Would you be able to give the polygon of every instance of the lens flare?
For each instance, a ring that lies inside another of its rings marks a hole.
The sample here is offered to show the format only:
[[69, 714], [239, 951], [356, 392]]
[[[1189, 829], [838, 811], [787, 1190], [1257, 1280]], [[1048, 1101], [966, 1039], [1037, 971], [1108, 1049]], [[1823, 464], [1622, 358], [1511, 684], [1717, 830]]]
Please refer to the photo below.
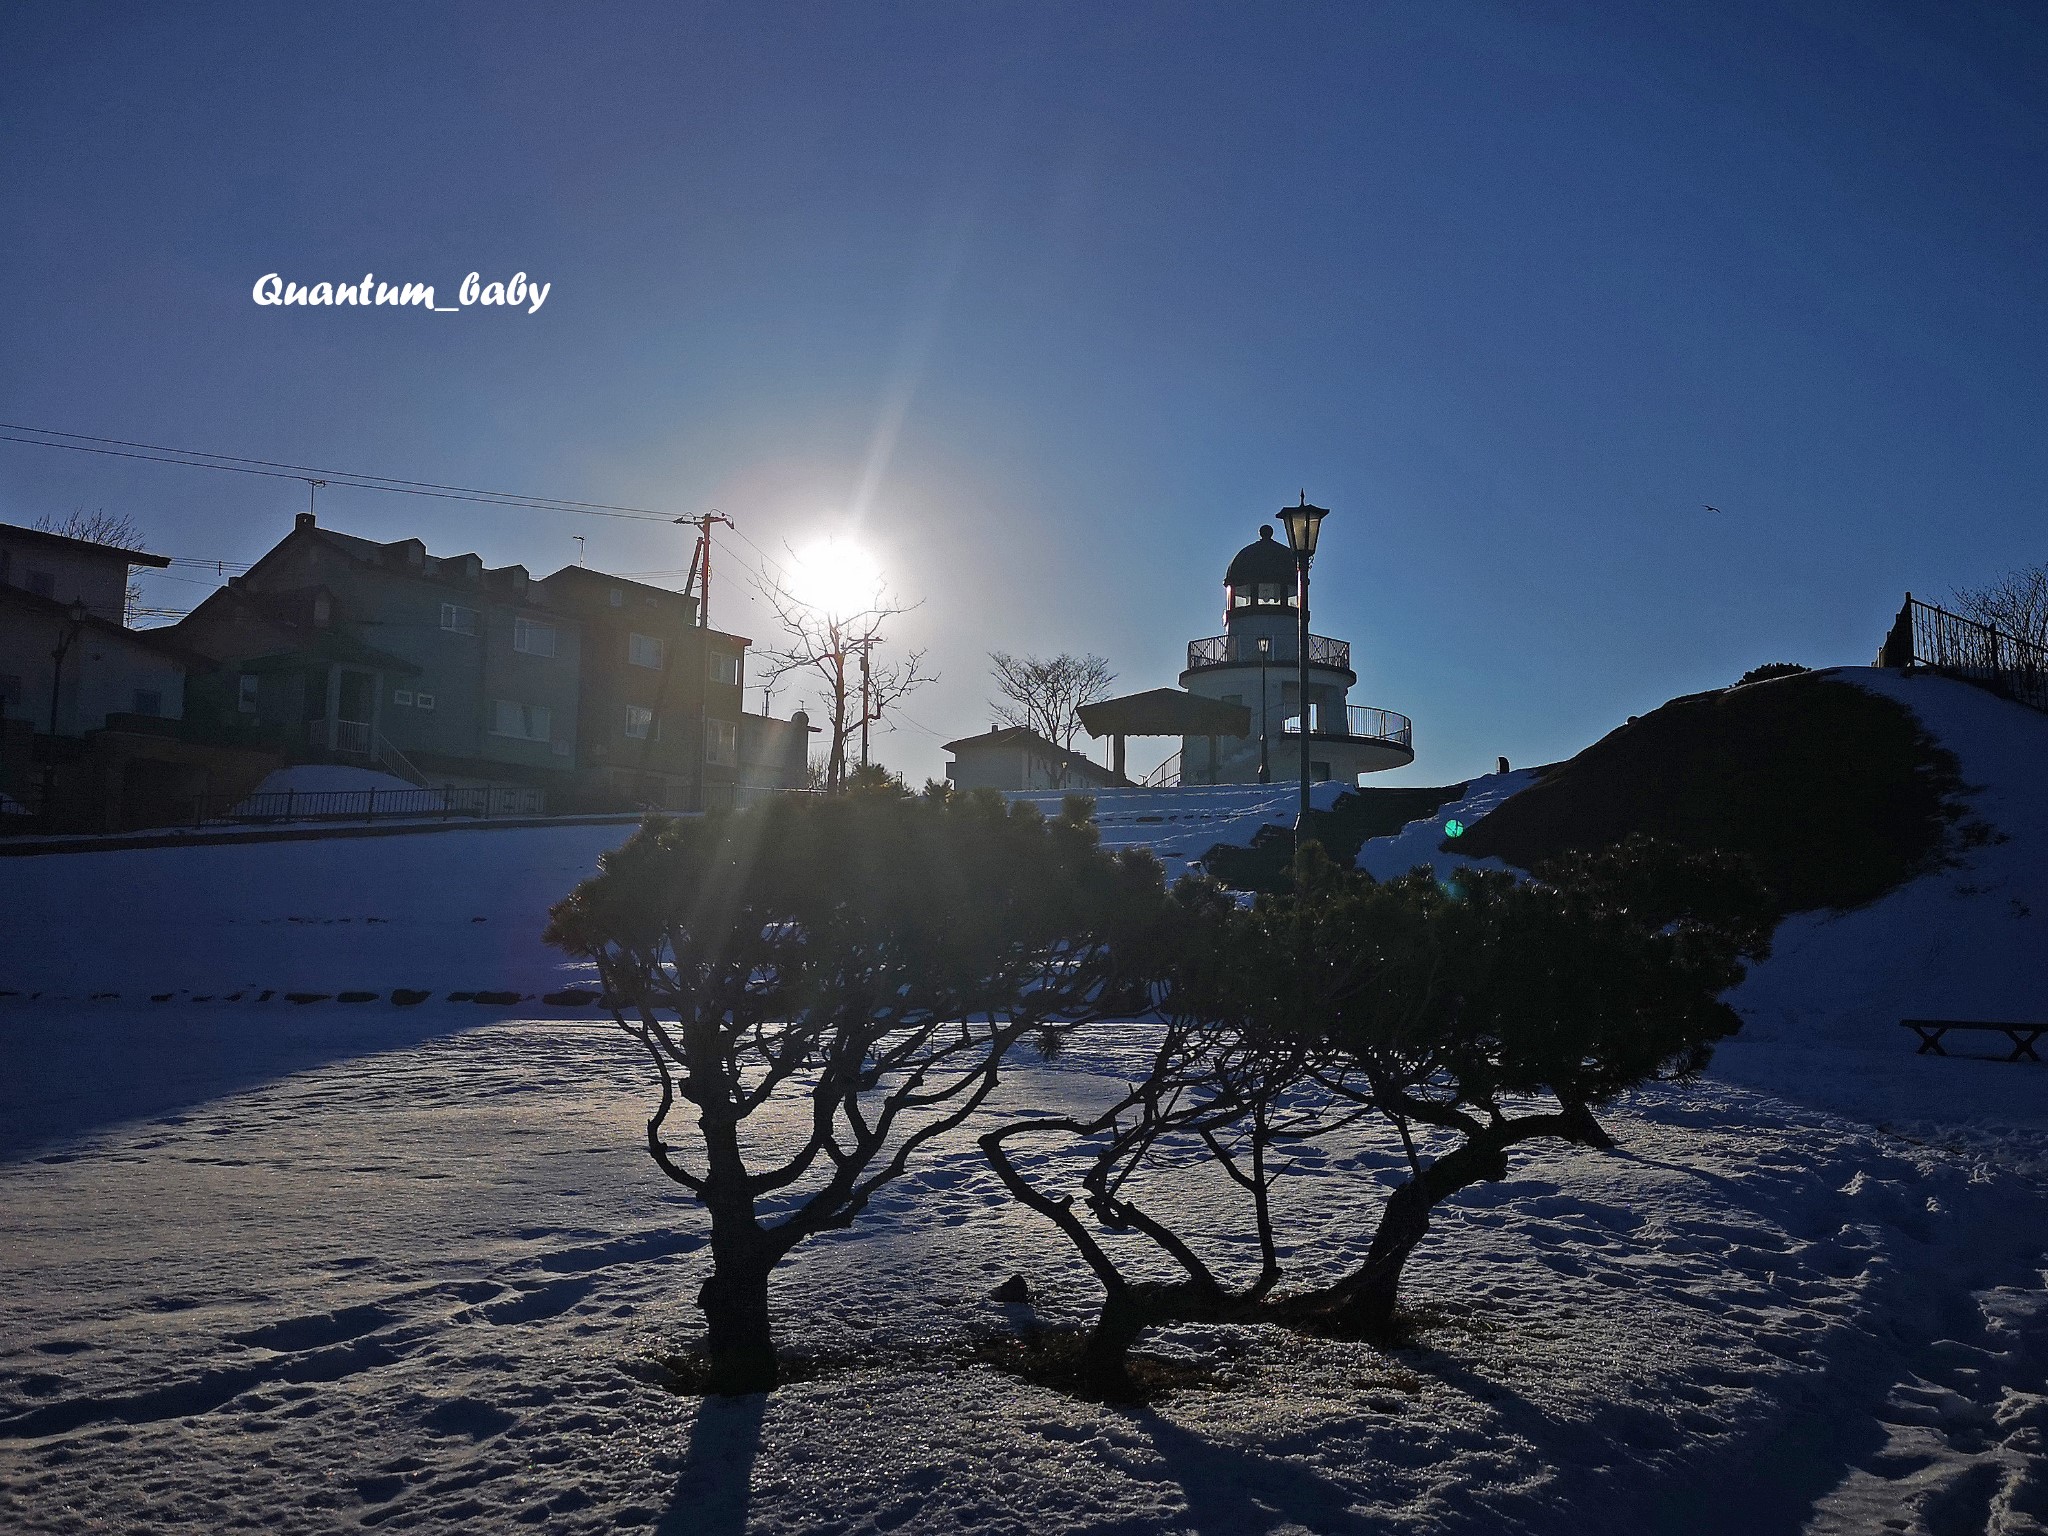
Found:
[[878, 606], [882, 588], [881, 566], [867, 549], [846, 537], [832, 536], [814, 542], [794, 554], [788, 573], [790, 592], [799, 602], [831, 618], [843, 618]]

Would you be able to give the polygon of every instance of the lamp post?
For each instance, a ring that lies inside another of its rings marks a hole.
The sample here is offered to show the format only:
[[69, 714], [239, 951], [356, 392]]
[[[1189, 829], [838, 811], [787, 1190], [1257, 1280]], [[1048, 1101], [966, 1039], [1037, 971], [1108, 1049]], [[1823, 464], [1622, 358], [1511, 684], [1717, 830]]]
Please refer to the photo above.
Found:
[[1271, 637], [1259, 636], [1255, 643], [1259, 655], [1261, 672], [1259, 745], [1260, 751], [1258, 783], [1265, 784], [1270, 782], [1270, 768], [1268, 738], [1268, 688], [1267, 679], [1271, 648]]
[[1297, 844], [1306, 833], [1310, 806], [1311, 713], [1309, 698], [1309, 571], [1318, 540], [1320, 524], [1329, 510], [1307, 504], [1304, 491], [1298, 506], [1282, 508], [1280, 515], [1296, 564], [1298, 625], [1298, 688], [1300, 753], [1299, 766], [1299, 808], [1297, 824]]
[[65, 625], [60, 631], [52, 653], [53, 665], [48, 743], [42, 782], [42, 815], [46, 821], [54, 816], [56, 781], [56, 756], [62, 668], [66, 656], [84, 627], [89, 612], [82, 599], [74, 598], [67, 612]]

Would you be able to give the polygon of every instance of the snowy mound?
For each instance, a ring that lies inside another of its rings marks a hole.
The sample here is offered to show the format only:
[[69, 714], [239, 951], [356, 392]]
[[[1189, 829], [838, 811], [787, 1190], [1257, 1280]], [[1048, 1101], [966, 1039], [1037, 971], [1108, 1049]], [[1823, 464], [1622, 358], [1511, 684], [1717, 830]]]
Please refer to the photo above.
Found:
[[1901, 1018], [2048, 1021], [2048, 717], [1950, 678], [1845, 668], [1835, 676], [1906, 705], [1961, 765], [1968, 813], [1948, 864], [1854, 911], [1801, 913], [1785, 920], [1776, 933], [1773, 955], [1731, 997], [1746, 1020], [1745, 1039], [1820, 1042], [1884, 1051], [1901, 1050]]
[[[1298, 784], [1282, 783], [1091, 790], [1101, 845], [1111, 853], [1138, 847], [1152, 852], [1164, 866], [1169, 884], [1184, 874], [1203, 874], [1202, 857], [1217, 846], [1248, 847], [1264, 828], [1292, 829], [1298, 812]], [[1071, 791], [1011, 793], [1007, 798], [1032, 802], [1047, 816], [1057, 816]], [[1313, 807], [1328, 812], [1350, 787], [1330, 781], [1310, 788]]]
[[1495, 869], [1507, 867], [1498, 858], [1472, 859], [1444, 850], [1446, 822], [1454, 820], [1469, 828], [1515, 793], [1535, 782], [1541, 770], [1528, 769], [1486, 776], [1469, 782], [1462, 797], [1424, 818], [1410, 822], [1394, 835], [1366, 840], [1357, 857], [1357, 867], [1379, 880], [1394, 878], [1420, 865], [1429, 867], [1442, 879], [1454, 869], [1470, 865]]
[[414, 790], [416, 786], [389, 773], [341, 764], [295, 764], [269, 773], [252, 793], [258, 795], [288, 793], [383, 792]]

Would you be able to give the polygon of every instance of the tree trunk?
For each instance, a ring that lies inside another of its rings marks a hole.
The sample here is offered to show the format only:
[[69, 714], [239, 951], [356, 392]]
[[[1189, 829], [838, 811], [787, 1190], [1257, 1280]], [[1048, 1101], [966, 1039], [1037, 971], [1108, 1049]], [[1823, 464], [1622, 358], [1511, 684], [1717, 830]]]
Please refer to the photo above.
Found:
[[1149, 1321], [1146, 1310], [1130, 1292], [1112, 1291], [1105, 1301], [1100, 1316], [1087, 1341], [1081, 1359], [1081, 1383], [1090, 1391], [1111, 1399], [1130, 1396], [1133, 1386], [1128, 1373], [1128, 1354]]
[[1364, 1265], [1355, 1278], [1356, 1282], [1333, 1317], [1368, 1338], [1383, 1339], [1392, 1337], [1400, 1277], [1407, 1258], [1428, 1231], [1431, 1202], [1424, 1186], [1413, 1180], [1399, 1187], [1389, 1199]]
[[714, 1242], [714, 1270], [701, 1286], [697, 1302], [704, 1314], [707, 1328], [705, 1354], [710, 1373], [710, 1390], [725, 1396], [769, 1391], [778, 1384], [779, 1376], [770, 1319], [768, 1291], [772, 1262], [744, 1257], [719, 1255]]

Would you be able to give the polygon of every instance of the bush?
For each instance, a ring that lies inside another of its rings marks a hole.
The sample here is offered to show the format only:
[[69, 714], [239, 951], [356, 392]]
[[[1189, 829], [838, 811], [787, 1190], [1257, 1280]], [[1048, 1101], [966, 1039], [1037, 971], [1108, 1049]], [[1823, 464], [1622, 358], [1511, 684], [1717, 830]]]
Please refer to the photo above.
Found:
[[[807, 1236], [850, 1225], [925, 1143], [958, 1125], [985, 1100], [1010, 1049], [1036, 1031], [1043, 1039], [1128, 1001], [1164, 900], [1158, 865], [1144, 854], [1110, 859], [1097, 848], [1086, 801], [1072, 801], [1056, 821], [990, 793], [915, 797], [877, 791], [838, 797], [783, 796], [738, 814], [651, 822], [553, 910], [548, 939], [597, 963], [618, 1025], [645, 1056], [659, 1096], [645, 1132], [650, 1158], [709, 1211], [713, 1269], [701, 1288], [708, 1376], [716, 1391], [762, 1391], [778, 1378], [767, 1290], [772, 1270]], [[692, 1107], [689, 1153], [665, 1137], [678, 1100]], [[764, 1220], [765, 1197], [784, 1212]]]
[[[1103, 1284], [1106, 1299], [1085, 1353], [1085, 1378], [1097, 1392], [1120, 1394], [1129, 1350], [1145, 1328], [1169, 1321], [1273, 1320], [1387, 1336], [1406, 1260], [1428, 1231], [1431, 1209], [1476, 1181], [1505, 1178], [1510, 1148], [1540, 1137], [1607, 1146], [1592, 1111], [1631, 1085], [1696, 1072], [1739, 1021], [1718, 998], [1767, 947], [1772, 915], [1762, 885], [1740, 861], [1677, 852], [1638, 839], [1615, 850], [1563, 860], [1529, 882], [1504, 873], [1469, 872], [1443, 884], [1423, 870], [1383, 885], [1330, 864], [1311, 843], [1296, 860], [1292, 891], [1244, 910], [1186, 883], [1175, 894], [1178, 942], [1160, 965], [1165, 1032], [1146, 1079], [1093, 1120], [1033, 1115], [983, 1135], [980, 1145], [1011, 1192], [1061, 1230]], [[1286, 1164], [1270, 1154], [1362, 1121], [1379, 1124], [1402, 1147], [1410, 1175], [1389, 1197], [1361, 1268], [1319, 1291], [1273, 1299], [1281, 1275], [1270, 1195]], [[1233, 1282], [1212, 1271], [1170, 1212], [1143, 1204], [1142, 1168], [1172, 1156], [1207, 1156], [1243, 1191], [1244, 1250], [1260, 1254], [1258, 1273]], [[1018, 1161], [1016, 1151], [1046, 1139], [1086, 1158], [1081, 1204], [1049, 1195]], [[1138, 1236], [1178, 1275], [1171, 1281], [1138, 1278], [1101, 1240], [1110, 1233]]]

